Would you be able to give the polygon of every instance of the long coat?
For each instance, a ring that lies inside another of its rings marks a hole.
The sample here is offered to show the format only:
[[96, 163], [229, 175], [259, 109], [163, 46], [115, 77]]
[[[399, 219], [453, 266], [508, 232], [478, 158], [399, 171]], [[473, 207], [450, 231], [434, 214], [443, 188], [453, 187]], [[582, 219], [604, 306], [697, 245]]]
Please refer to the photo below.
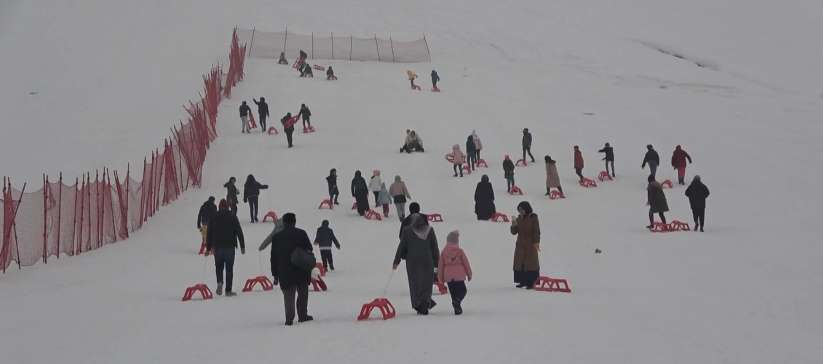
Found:
[[669, 209], [666, 198], [661, 185], [659, 182], [654, 181], [648, 185], [647, 190], [647, 203], [649, 204], [651, 212], [656, 213], [666, 212], [670, 210]]
[[546, 163], [546, 184], [547, 188], [556, 188], [560, 187], [560, 180], [556, 165], [556, 163]]
[[674, 168], [683, 168], [687, 166], [687, 160], [690, 164], [692, 161], [690, 155], [682, 149], [676, 149], [673, 153], [671, 160], [671, 163]]
[[538, 217], [535, 213], [524, 217], [518, 216], [515, 224], [511, 226], [510, 230], [513, 235], [517, 235], [513, 263], [513, 269], [516, 271], [539, 271], [539, 261], [538, 252], [536, 247], [540, 242], [540, 230]]
[[491, 183], [482, 181], [477, 184], [474, 196], [475, 204], [474, 212], [479, 220], [488, 220], [497, 211], [494, 202], [494, 194]]
[[300, 285], [308, 285], [311, 279], [310, 273], [295, 266], [291, 262], [291, 258], [292, 252], [296, 249], [303, 249], [311, 253], [313, 248], [306, 232], [293, 226], [286, 226], [283, 230], [275, 234], [272, 238], [272, 248], [270, 261], [272, 274], [278, 279], [281, 288], [288, 288]]
[[710, 193], [706, 185], [701, 182], [693, 182], [686, 188], [685, 194], [689, 199], [691, 209], [695, 211], [703, 211], [705, 208], [705, 202]]
[[574, 168], [576, 169], [580, 169], [584, 168], [584, 162], [582, 154], [582, 152], [578, 150], [574, 152]]
[[352, 181], [351, 190], [353, 197], [355, 197], [357, 205], [358, 213], [362, 214], [364, 212], [369, 209], [368, 200], [368, 194], [369, 190], [364, 178], [360, 177], [355, 177]]
[[397, 249], [394, 261], [395, 264], [399, 264], [401, 259], [405, 259], [409, 285], [411, 302], [413, 308], [428, 308], [431, 301], [433, 283], [435, 278], [434, 267], [438, 264], [439, 258], [439, 251], [436, 236], [434, 231], [431, 227], [426, 226], [427, 235], [425, 239], [420, 238], [412, 227], [407, 227], [402, 234], [402, 238]]

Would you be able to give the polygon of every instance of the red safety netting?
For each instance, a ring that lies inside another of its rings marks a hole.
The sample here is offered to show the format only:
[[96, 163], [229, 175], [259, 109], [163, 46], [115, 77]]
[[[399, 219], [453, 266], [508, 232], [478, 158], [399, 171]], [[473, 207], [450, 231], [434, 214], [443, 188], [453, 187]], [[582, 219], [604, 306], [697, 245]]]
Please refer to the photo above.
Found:
[[219, 105], [224, 97], [229, 97], [231, 88], [244, 78], [243, 65], [245, 61], [245, 45], [240, 46], [236, 29], [233, 33], [227, 74], [219, 64], [203, 76], [204, 88], [199, 101], [184, 106], [189, 119], [172, 128], [171, 136], [165, 140], [161, 149], [154, 150], [145, 158], [142, 173], [133, 171], [127, 165], [125, 177], [108, 169], [86, 173], [69, 185], [64, 183], [62, 173], [55, 182], [44, 173], [41, 190], [27, 193], [26, 183], [19, 190], [13, 186], [11, 179], [4, 177], [2, 190], [0, 221], [2, 236], [0, 242], [0, 267], [3, 271], [15, 261], [19, 267], [35, 265], [40, 260], [47, 262], [50, 257], [80, 254], [128, 238], [130, 233], [137, 230], [163, 206], [172, 203], [191, 187], [199, 187], [207, 151], [217, 136], [216, 122]]

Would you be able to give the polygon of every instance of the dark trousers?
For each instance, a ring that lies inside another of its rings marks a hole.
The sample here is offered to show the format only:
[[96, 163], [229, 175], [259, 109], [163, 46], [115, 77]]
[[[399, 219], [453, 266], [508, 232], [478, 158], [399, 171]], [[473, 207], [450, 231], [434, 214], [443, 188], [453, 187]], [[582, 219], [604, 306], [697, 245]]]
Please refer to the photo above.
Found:
[[[649, 213], [649, 217], [650, 225], [654, 225], [654, 216], [653, 218], [654, 213], [650, 208]], [[662, 223], [665, 224], [667, 223], [663, 212], [659, 212], [658, 215], [660, 218]]]
[[699, 208], [700, 207], [696, 208], [692, 208], [693, 218], [695, 222], [695, 228], [696, 230], [699, 225], [701, 228], [704, 226], [705, 214], [705, 207]]
[[378, 196], [379, 198], [379, 191], [373, 191], [375, 202], [374, 206], [375, 206], [376, 209], [379, 205]]
[[225, 268], [225, 289], [227, 292], [232, 291], [233, 273], [233, 268], [235, 257], [235, 251], [234, 247], [220, 247], [214, 249], [214, 256], [216, 268], [216, 273], [217, 283], [224, 283], [223, 273]]
[[458, 176], [458, 170], [459, 172], [459, 176], [462, 177], [463, 177], [463, 165], [461, 164], [453, 164], [454, 176]]
[[293, 135], [294, 129], [293, 127], [291, 128], [284, 129], [287, 138], [288, 146], [289, 148], [293, 147]]
[[658, 166], [657, 164], [651, 164], [650, 162], [649, 166], [650, 170], [650, 176], [654, 178], [655, 176], [656, 178], [656, 173]]
[[531, 271], [521, 270], [523, 271], [514, 270], [514, 282], [519, 285], [524, 286], [533, 287], [535, 283], [539, 276], [539, 271]]
[[447, 283], [448, 289], [451, 296], [453, 306], [459, 306], [467, 294], [467, 288], [464, 281], [453, 281]]
[[332, 251], [330, 249], [326, 250], [322, 249], [320, 251], [322, 262], [323, 265], [325, 269], [329, 269], [334, 270], [334, 267]]
[[233, 202], [229, 202], [229, 208], [233, 215], [237, 216], [237, 202], [231, 201]]
[[310, 116], [304, 115], [302, 115], [302, 121], [304, 130], [305, 129], [308, 123], [308, 126], [311, 126], [310, 120]]
[[512, 187], [516, 186], [515, 185], [514, 177], [512, 176], [508, 177], [506, 177], [507, 185], [507, 192], [511, 192]]
[[258, 196], [248, 196], [247, 199], [249, 205], [251, 221], [253, 222], [257, 222], [258, 220]]
[[468, 160], [468, 164], [471, 170], [475, 170], [475, 164], [477, 163], [477, 159], [476, 152], [472, 151], [467, 153]]
[[297, 313], [298, 319], [305, 319], [308, 315], [308, 284], [300, 284], [289, 287], [281, 287], [284, 299], [284, 304], [286, 320], [288, 322], [293, 322], [295, 315], [295, 307]]
[[609, 167], [611, 164], [611, 172], [610, 172], [612, 177], [615, 177], [614, 162], [613, 160], [607, 160], [606, 159], [605, 164], [607, 175], [609, 172]]
[[331, 200], [334, 204], [338, 204], [339, 191], [335, 186], [334, 188], [330, 188], [329, 190], [330, 202]]
[[531, 146], [527, 147], [524, 146], [523, 149], [523, 160], [525, 163], [527, 153], [531, 160], [531, 162], [535, 162], [535, 158], [533, 156], [531, 152], [530, 147]]
[[585, 178], [584, 177], [582, 174], [582, 168], [575, 168], [575, 171], [577, 175], [581, 181]]
[[264, 133], [267, 131], [266, 122], [266, 118], [268, 117], [264, 114], [260, 114], [259, 116], [261, 128]]

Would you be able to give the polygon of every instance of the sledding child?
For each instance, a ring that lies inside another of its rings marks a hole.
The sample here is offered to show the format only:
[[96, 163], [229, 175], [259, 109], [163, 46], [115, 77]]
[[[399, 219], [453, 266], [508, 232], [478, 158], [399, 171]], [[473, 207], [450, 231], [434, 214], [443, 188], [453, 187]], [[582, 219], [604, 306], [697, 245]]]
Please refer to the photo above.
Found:
[[406, 70], [407, 76], [410, 82], [411, 87], [413, 90], [419, 88], [414, 82], [415, 80], [418, 76], [415, 72], [411, 70]]
[[463, 310], [461, 304], [467, 293], [466, 280], [471, 281], [472, 277], [472, 270], [468, 259], [464, 251], [459, 246], [459, 231], [456, 230], [451, 232], [447, 236], [447, 243], [440, 254], [437, 273], [438, 281], [446, 284], [450, 293], [455, 315], [461, 315]]
[[377, 205], [382, 207], [384, 217], [389, 217], [389, 212], [390, 206], [392, 202], [392, 198], [388, 191], [384, 182], [382, 182], [380, 190], [377, 197]]
[[458, 171], [460, 177], [463, 177], [463, 164], [465, 161], [465, 157], [464, 153], [460, 150], [460, 146], [457, 144], [453, 144], [452, 154], [451, 152], [454, 173], [454, 177], [458, 177]]
[[332, 252], [332, 243], [339, 251], [340, 245], [333, 231], [329, 226], [329, 220], [323, 220], [320, 227], [317, 230], [314, 244], [318, 245], [321, 255], [322, 262], [324, 269], [334, 271], [334, 266]]

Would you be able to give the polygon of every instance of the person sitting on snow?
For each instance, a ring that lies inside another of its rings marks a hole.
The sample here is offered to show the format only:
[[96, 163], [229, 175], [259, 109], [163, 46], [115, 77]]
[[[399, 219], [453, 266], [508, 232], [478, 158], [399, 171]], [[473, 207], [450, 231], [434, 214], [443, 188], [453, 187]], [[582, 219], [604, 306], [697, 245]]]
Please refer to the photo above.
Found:
[[311, 66], [307, 63], [303, 63], [303, 65], [300, 70], [300, 77], [308, 77], [313, 78], [313, 74]]
[[284, 65], [288, 65], [288, 62], [285, 56], [285, 52], [281, 52], [278, 60], [278, 64]]
[[329, 66], [326, 71], [327, 79], [328, 80], [337, 80], [337, 78], [334, 74], [333, 70], [331, 66]]
[[424, 152], [422, 144], [422, 139], [417, 135], [415, 131], [411, 130], [407, 130], [407, 135], [404, 144], [403, 148], [401, 148], [401, 152], [411, 153], [414, 152]]

